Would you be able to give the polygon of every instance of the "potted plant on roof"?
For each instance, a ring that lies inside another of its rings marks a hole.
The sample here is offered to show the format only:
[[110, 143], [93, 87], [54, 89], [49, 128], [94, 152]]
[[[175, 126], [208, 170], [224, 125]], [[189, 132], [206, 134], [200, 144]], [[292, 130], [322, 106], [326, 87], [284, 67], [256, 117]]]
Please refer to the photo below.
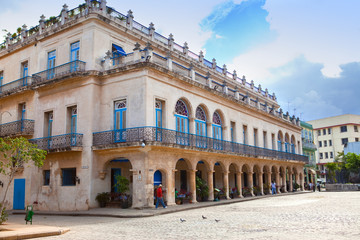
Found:
[[110, 200], [110, 194], [107, 192], [101, 192], [103, 193], [98, 193], [95, 199], [95, 200], [99, 202], [100, 207], [102, 208], [106, 206], [106, 202], [107, 204]]
[[130, 189], [129, 186], [130, 182], [127, 178], [123, 176], [117, 175], [116, 177], [115, 175], [116, 182], [115, 180], [114, 188], [119, 195], [119, 199], [121, 203], [122, 208], [127, 208], [131, 205], [130, 196], [131, 195], [126, 194], [129, 190]]

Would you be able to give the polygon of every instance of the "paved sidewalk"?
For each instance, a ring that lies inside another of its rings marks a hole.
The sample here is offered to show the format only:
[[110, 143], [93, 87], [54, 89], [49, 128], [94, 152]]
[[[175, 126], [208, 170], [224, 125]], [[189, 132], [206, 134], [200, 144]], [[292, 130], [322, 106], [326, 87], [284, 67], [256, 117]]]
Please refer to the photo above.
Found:
[[[58, 211], [35, 211], [33, 215], [44, 215], [67, 216], [115, 217], [116, 218], [141, 218], [154, 216], [177, 212], [214, 206], [230, 204], [240, 202], [250, 201], [259, 199], [268, 198], [307, 193], [311, 193], [308, 191], [302, 191], [304, 192], [285, 193], [274, 195], [270, 195], [223, 200], [214, 202], [214, 201], [168, 206], [165, 210], [162, 206], [157, 209], [153, 208], [135, 209], [130, 208], [126, 209], [114, 208], [96, 208], [85, 211], [57, 212]], [[49, 226], [31, 225], [24, 225], [16, 224], [9, 222], [3, 225], [0, 225], [0, 239], [24, 239], [51, 236], [60, 235], [69, 231], [69, 229]], [[25, 211], [21, 210], [14, 210], [9, 212], [10, 214], [19, 215], [25, 215]]]
[[27, 239], [32, 238], [43, 237], [59, 235], [63, 234], [69, 231], [69, 229], [67, 228], [61, 228], [49, 226], [29, 225], [23, 225], [10, 223], [6, 223], [2, 225], [0, 225], [0, 239], [12, 240], [15, 239]]
[[[130, 208], [126, 209], [116, 208], [95, 208], [85, 211], [72, 211], [68, 212], [48, 211], [34, 211], [34, 215], [48, 215], [71, 216], [83, 216], [106, 217], [127, 218], [131, 218], [148, 217], [171, 213], [189, 210], [214, 206], [234, 203], [241, 202], [250, 201], [259, 199], [297, 194], [310, 193], [310, 191], [298, 191], [300, 192], [284, 193], [273, 195], [268, 195], [251, 197], [230, 199], [228, 200], [201, 202], [196, 203], [188, 204], [175, 205], [169, 206], [165, 209], [160, 205], [158, 209], [152, 208], [148, 208], [138, 209]], [[25, 215], [25, 211], [21, 210], [14, 210], [10, 213], [15, 214], [21, 214]]]

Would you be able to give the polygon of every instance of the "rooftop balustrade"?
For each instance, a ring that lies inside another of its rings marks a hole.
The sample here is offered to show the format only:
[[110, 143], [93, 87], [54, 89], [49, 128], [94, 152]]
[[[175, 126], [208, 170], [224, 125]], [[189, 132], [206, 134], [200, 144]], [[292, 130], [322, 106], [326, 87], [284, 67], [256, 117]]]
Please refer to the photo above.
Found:
[[284, 152], [268, 149], [232, 142], [186, 133], [183, 133], [167, 129], [152, 127], [140, 127], [138, 128], [132, 128], [99, 132], [93, 133], [93, 146], [97, 147], [100, 149], [104, 147], [122, 147], [121, 143], [127, 143], [123, 146], [129, 146], [129, 144], [140, 145], [144, 140], [146, 144], [161, 145], [168, 145], [178, 147], [188, 147], [195, 148], [199, 151], [220, 151], [224, 153], [234, 153], [243, 155], [247, 155], [251, 157], [264, 157], [273, 158], [286, 161], [287, 160], [293, 160], [308, 163], [308, 157], [292, 153]]
[[67, 134], [53, 136], [40, 138], [32, 139], [28, 140], [32, 143], [35, 144], [41, 149], [49, 151], [79, 151], [79, 147], [82, 147], [82, 144], [83, 134], [75, 133], [71, 133]]
[[17, 135], [21, 135], [26, 136], [24, 135], [30, 136], [28, 135], [33, 135], [34, 131], [34, 120], [24, 119], [22, 120], [20, 120], [12, 122], [1, 124], [0, 125], [0, 137], [4, 137]]

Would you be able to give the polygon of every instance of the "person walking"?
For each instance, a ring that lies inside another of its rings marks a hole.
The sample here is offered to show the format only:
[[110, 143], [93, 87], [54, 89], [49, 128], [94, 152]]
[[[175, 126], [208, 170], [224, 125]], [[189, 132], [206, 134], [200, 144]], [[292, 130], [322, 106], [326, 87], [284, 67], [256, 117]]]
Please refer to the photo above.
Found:
[[157, 189], [156, 192], [157, 201], [156, 202], [156, 210], [158, 207], [159, 203], [159, 201], [166, 210], [167, 206], [164, 204], [163, 197], [162, 185], [160, 184]]
[[272, 195], [276, 194], [276, 183], [273, 181], [272, 180], [271, 187], [272, 191]]

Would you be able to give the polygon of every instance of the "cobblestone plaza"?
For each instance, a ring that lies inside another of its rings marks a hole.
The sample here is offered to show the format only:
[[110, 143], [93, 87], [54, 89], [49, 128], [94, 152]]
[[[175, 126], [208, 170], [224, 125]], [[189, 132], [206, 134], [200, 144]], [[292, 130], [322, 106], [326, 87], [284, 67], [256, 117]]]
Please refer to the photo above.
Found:
[[[57, 226], [70, 228], [70, 232], [57, 237], [41, 238], [45, 239], [130, 239], [224, 239], [337, 239], [360, 239], [360, 192], [320, 192], [312, 193], [272, 197], [251, 201], [213, 207], [203, 208], [144, 218], [128, 218], [82, 217], [48, 216], [35, 215], [34, 224]], [[13, 215], [9, 217], [9, 222], [23, 223], [23, 215]], [[117, 209], [113, 211], [127, 211], [121, 209]], [[162, 208], [154, 211], [163, 212]], [[180, 218], [187, 220], [181, 223]], [[203, 220], [202, 216], [208, 218]], [[220, 220], [216, 223], [215, 219]]]

